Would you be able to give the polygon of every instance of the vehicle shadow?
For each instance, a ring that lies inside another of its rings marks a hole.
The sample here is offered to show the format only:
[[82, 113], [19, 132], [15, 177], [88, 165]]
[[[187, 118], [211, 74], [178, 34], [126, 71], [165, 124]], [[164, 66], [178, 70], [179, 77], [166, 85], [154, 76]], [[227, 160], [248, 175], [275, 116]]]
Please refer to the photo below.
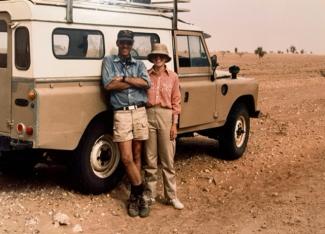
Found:
[[[68, 166], [49, 161], [37, 163], [36, 166], [30, 166], [26, 160], [22, 162], [13, 162], [7, 167], [0, 166], [0, 192], [7, 192], [14, 191], [21, 192], [26, 190], [26, 189], [34, 191], [42, 189], [54, 189], [60, 187], [65, 190], [70, 191], [76, 191], [71, 174], [69, 171]], [[219, 159], [220, 155], [218, 141], [202, 136], [198, 136], [194, 137], [184, 137], [177, 140], [176, 154], [175, 159], [176, 162], [182, 162], [198, 156], [204, 156], [213, 157]], [[110, 192], [113, 192], [112, 197], [119, 197], [123, 202], [127, 199], [126, 195], [121, 197], [121, 194], [127, 194], [129, 189], [127, 178], [124, 178], [115, 189]]]
[[68, 167], [64, 165], [50, 162], [42, 162], [38, 163], [34, 166], [29, 164], [28, 160], [12, 162], [8, 163], [1, 161], [0, 176], [0, 192], [8, 192], [12, 191], [21, 192], [28, 190], [32, 191], [36, 191], [44, 188], [49, 189], [60, 187], [64, 189], [70, 190], [72, 189], [70, 176], [72, 174], [68, 172]]
[[175, 160], [180, 160], [180, 161], [189, 159], [193, 157], [202, 155], [209, 156], [219, 159], [223, 158], [222, 157], [220, 150], [218, 141], [207, 137], [201, 136], [197, 136], [193, 137], [184, 137], [177, 140], [177, 142]]

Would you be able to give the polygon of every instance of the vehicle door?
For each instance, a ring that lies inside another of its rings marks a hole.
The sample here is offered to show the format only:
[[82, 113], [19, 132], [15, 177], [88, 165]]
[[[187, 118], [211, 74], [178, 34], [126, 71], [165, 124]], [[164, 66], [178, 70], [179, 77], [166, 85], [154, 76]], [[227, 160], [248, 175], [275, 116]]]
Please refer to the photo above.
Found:
[[4, 133], [6, 134], [10, 133], [10, 125], [9, 125], [11, 118], [11, 86], [12, 66], [12, 62], [11, 55], [12, 57], [11, 29], [9, 25], [10, 23], [10, 16], [6, 13], [0, 13], [0, 133]]
[[210, 65], [211, 63], [203, 35], [203, 33], [199, 32], [178, 31], [175, 32], [176, 62], [177, 71], [180, 78], [181, 93], [182, 97], [181, 104], [182, 110], [179, 122], [179, 127], [183, 128], [206, 124], [210, 123], [215, 121], [216, 88], [215, 82], [211, 81], [212, 70]]

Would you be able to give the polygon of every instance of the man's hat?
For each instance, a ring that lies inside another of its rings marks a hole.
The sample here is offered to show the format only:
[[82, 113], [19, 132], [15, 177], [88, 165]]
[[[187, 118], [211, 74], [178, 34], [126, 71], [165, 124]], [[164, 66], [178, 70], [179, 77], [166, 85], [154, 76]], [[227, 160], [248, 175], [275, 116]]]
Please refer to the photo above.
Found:
[[167, 47], [165, 44], [155, 43], [157, 44], [154, 44], [151, 52], [148, 56], [148, 60], [153, 63], [153, 57], [156, 55], [163, 55], [167, 58], [166, 62], [168, 62], [172, 59], [171, 58], [169, 55]]
[[134, 33], [132, 31], [128, 30], [121, 30], [118, 32], [117, 41], [129, 41], [133, 43], [134, 41]]

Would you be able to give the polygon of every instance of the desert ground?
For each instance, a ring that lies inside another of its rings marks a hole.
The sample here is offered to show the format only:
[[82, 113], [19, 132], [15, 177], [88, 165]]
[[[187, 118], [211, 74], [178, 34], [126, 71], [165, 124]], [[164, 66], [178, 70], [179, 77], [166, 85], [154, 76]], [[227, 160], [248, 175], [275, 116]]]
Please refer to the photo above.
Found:
[[[158, 202], [154, 205], [148, 218], [129, 218], [124, 205], [127, 198], [127, 191], [123, 183], [109, 193], [96, 196], [81, 194], [71, 189], [65, 169], [51, 164], [34, 168], [33, 172], [27, 175], [21, 175], [17, 170], [10, 173], [0, 173], [0, 233], [72, 233], [80, 231], [91, 234], [158, 233], [214, 233], [242, 233], [325, 234], [325, 56], [307, 55], [267, 54], [262, 60], [252, 54], [239, 55], [229, 53], [224, 55], [219, 54], [218, 59], [222, 70], [234, 64], [241, 66], [240, 76], [257, 78], [259, 85], [259, 106], [262, 113], [260, 119], [251, 119], [251, 132], [247, 150], [242, 158], [232, 161], [224, 161], [219, 157], [217, 141], [200, 136], [179, 139], [176, 157], [178, 196], [185, 206], [185, 210], [179, 211]], [[53, 216], [60, 212], [69, 216], [69, 225], [61, 226], [53, 225]], [[161, 183], [158, 190], [162, 192]]]

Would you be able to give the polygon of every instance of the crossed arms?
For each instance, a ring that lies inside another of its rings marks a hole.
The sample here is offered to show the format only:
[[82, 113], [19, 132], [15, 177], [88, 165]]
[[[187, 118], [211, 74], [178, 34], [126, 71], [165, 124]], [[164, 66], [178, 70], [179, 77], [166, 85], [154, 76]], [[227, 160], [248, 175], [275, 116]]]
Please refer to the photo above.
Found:
[[114, 59], [115, 58], [107, 56], [103, 61], [102, 70], [102, 77], [105, 89], [110, 91], [113, 90], [123, 90], [127, 89], [131, 87], [142, 89], [146, 89], [150, 88], [150, 80], [148, 76], [147, 70], [143, 62], [138, 62], [135, 68], [133, 69], [136, 69], [131, 76], [128, 76], [123, 79], [121, 74], [115, 72], [119, 70], [119, 69], [115, 67], [114, 63]]
[[123, 82], [123, 78], [121, 77], [114, 77], [110, 83], [105, 86], [105, 89], [109, 91], [114, 90], [122, 90], [127, 89], [131, 87], [142, 88], [140, 89], [145, 89], [149, 88], [149, 85], [147, 81], [141, 78], [137, 77], [126, 77]]

